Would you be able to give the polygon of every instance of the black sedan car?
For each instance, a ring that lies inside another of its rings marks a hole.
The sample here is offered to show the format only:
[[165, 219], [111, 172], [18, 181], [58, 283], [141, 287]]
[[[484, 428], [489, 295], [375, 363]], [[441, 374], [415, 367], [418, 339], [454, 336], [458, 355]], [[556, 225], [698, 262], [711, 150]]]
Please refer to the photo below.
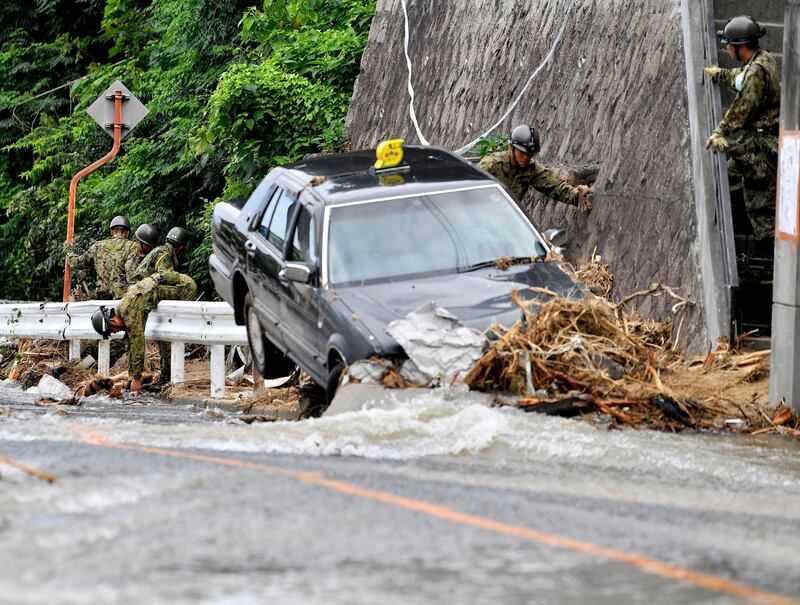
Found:
[[[538, 296], [530, 287], [546, 288], [562, 295], [574, 295], [579, 286], [554, 262], [544, 260], [549, 246], [504, 188], [488, 175], [449, 151], [430, 147], [406, 147], [402, 161], [389, 168], [375, 168], [375, 149], [318, 157], [273, 169], [247, 200], [215, 206], [212, 230], [213, 251], [208, 264], [218, 293], [234, 308], [237, 323], [246, 327], [256, 367], [267, 378], [285, 376], [297, 364], [332, 396], [344, 365], [375, 355], [403, 358], [400, 346], [384, 331], [388, 324], [432, 300], [455, 315], [463, 324], [483, 331], [494, 323], [510, 325], [521, 317], [510, 293], [515, 287], [524, 299]], [[498, 259], [506, 259], [505, 269], [498, 268]], [[519, 264], [507, 263], [508, 259], [526, 259]]]

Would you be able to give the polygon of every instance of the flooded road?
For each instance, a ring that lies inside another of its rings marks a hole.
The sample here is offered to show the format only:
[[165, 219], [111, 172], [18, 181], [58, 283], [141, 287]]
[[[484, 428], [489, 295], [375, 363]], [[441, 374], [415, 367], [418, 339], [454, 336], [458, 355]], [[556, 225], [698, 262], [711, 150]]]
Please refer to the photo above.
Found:
[[33, 405], [29, 395], [5, 389], [0, 397], [0, 454], [59, 477], [52, 485], [0, 463], [0, 604], [72, 603], [487, 603], [800, 603], [800, 443], [786, 439], [605, 430], [574, 421], [450, 401], [426, 394], [400, 409], [360, 411], [304, 422], [245, 425], [228, 414], [200, 411], [153, 401], [130, 405], [95, 398], [63, 415]]

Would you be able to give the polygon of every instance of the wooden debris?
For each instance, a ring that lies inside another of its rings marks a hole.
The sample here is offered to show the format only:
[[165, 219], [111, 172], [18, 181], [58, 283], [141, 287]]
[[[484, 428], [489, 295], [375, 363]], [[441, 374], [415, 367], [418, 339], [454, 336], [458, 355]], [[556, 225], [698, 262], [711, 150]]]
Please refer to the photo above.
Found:
[[[750, 431], [771, 425], [771, 417], [793, 431], [797, 420], [786, 411], [765, 418], [755, 412], [755, 396], [750, 403], [738, 403], [723, 396], [719, 388], [702, 389], [700, 385], [733, 382], [739, 384], [761, 383], [769, 370], [769, 351], [746, 352], [734, 351], [725, 343], [709, 356], [687, 362], [671, 348], [671, 321], [657, 322], [647, 320], [625, 308], [635, 297], [626, 297], [617, 304], [600, 298], [566, 299], [553, 295], [547, 301], [523, 301], [515, 292], [511, 294], [523, 311], [524, 319], [509, 328], [493, 327], [489, 335], [490, 347], [464, 380], [475, 390], [499, 393], [517, 393], [516, 407], [526, 411], [571, 416], [601, 411], [620, 424], [674, 431], [686, 428], [709, 428]], [[636, 294], [664, 293], [679, 299], [679, 309], [692, 302], [655, 283], [650, 289]], [[740, 418], [743, 422], [733, 425], [724, 420]]]

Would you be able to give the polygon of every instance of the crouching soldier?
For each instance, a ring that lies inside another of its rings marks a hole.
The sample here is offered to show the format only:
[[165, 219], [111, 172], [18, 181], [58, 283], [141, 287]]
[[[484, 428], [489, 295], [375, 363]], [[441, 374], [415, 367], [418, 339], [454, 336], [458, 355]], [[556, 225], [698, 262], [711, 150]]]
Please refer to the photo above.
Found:
[[116, 310], [100, 307], [92, 316], [93, 327], [104, 339], [117, 332], [124, 330], [128, 359], [128, 370], [131, 381], [130, 388], [130, 396], [138, 396], [141, 391], [146, 351], [145, 342], [145, 328], [150, 312], [155, 309], [161, 300], [181, 300], [194, 298], [197, 288], [193, 279], [189, 276], [174, 272], [155, 273], [131, 286], [120, 302]]
[[589, 186], [584, 185], [572, 186], [558, 176], [551, 170], [534, 160], [534, 156], [540, 151], [539, 135], [530, 126], [523, 124], [514, 128], [509, 138], [509, 151], [501, 151], [487, 155], [480, 160], [478, 167], [487, 172], [500, 182], [521, 202], [529, 189], [534, 188], [554, 200], [577, 208], [581, 213], [588, 214], [592, 209]]
[[[134, 279], [138, 281], [157, 273], [172, 272], [177, 270], [179, 266], [181, 253], [185, 250], [188, 240], [188, 232], [180, 227], [174, 227], [168, 232], [165, 243], [152, 249], [140, 262], [134, 274]], [[161, 372], [158, 378], [149, 387], [154, 390], [162, 388], [171, 381], [171, 363], [170, 344], [166, 342], [159, 342], [160, 364]], [[195, 290], [191, 294], [184, 292], [187, 297], [180, 297], [175, 300], [193, 300], [196, 294]]]
[[87, 292], [89, 297], [102, 300], [117, 299], [121, 298], [129, 285], [125, 268], [136, 258], [136, 245], [127, 239], [130, 232], [130, 225], [127, 217], [120, 215], [113, 218], [109, 226], [111, 237], [94, 243], [86, 252], [80, 255], [74, 254], [72, 246], [67, 249], [67, 258], [71, 269], [75, 270], [77, 275], [93, 271], [96, 281], [96, 288], [91, 292]]

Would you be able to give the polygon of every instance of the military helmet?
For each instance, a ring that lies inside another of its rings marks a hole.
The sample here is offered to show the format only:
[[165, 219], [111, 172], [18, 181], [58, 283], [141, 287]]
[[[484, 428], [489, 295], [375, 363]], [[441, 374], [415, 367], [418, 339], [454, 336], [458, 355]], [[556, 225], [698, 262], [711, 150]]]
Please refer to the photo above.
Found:
[[114, 310], [101, 305], [91, 316], [91, 322], [94, 329], [104, 339], [108, 339], [111, 333], [110, 320], [114, 315]]
[[528, 125], [525, 124], [517, 126], [513, 129], [509, 138], [510, 143], [516, 148], [527, 153], [533, 154], [538, 152], [540, 148], [538, 135], [534, 129]]
[[113, 229], [117, 228], [129, 231], [131, 229], [129, 221], [127, 217], [123, 215], [117, 215], [111, 221], [109, 229]]
[[154, 247], [158, 245], [159, 241], [159, 233], [156, 227], [146, 223], [139, 226], [136, 231], [135, 234], [136, 239], [145, 244]]
[[166, 237], [166, 241], [175, 246], [185, 247], [188, 241], [188, 232], [184, 228], [180, 227], [173, 227], [168, 233]]
[[722, 43], [736, 45], [742, 45], [755, 42], [766, 34], [766, 29], [762, 26], [752, 17], [745, 15], [741, 15], [730, 19], [726, 24], [723, 30], [717, 31], [717, 35]]

